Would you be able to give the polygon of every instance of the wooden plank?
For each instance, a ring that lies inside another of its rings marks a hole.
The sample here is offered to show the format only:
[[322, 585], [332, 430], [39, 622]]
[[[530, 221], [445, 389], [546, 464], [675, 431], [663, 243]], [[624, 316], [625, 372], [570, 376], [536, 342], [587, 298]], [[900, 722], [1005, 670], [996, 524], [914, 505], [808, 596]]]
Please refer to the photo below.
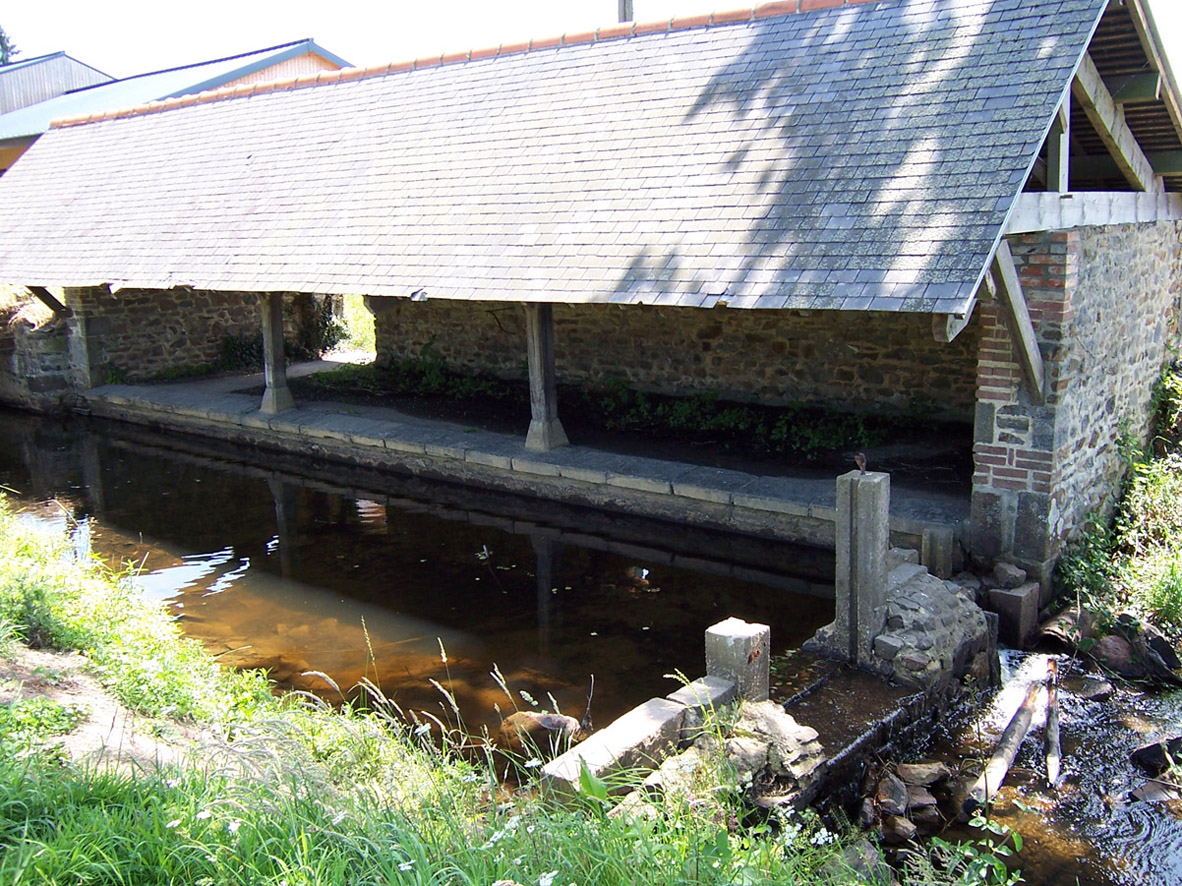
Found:
[[1003, 238], [995, 255], [992, 266], [993, 276], [997, 286], [997, 297], [1004, 321], [1013, 340], [1017, 357], [1033, 403], [1040, 405], [1044, 402], [1045, 376], [1044, 366], [1036, 336], [1011, 252], [1007, 243]]
[[1023, 193], [1018, 196], [1006, 230], [1007, 234], [1067, 229], [1077, 227], [1182, 220], [1182, 194], [1131, 192], [1075, 192], [1070, 194], [1048, 193]]
[[56, 317], [62, 318], [69, 315], [69, 310], [45, 288], [40, 286], [27, 286], [28, 291], [44, 304], [52, 310]]
[[531, 419], [525, 444], [526, 449], [542, 452], [570, 444], [558, 416], [555, 361], [553, 339], [553, 305], [549, 303], [529, 303], [525, 305], [526, 317], [527, 356], [530, 387]]
[[1085, 54], [1072, 84], [1072, 91], [1129, 184], [1143, 191], [1154, 191], [1161, 187], [1155, 176], [1153, 168], [1126, 123], [1123, 108], [1115, 103], [1090, 56]]
[[1066, 99], [1058, 108], [1047, 139], [1047, 160], [1046, 187], [1048, 191], [1064, 193], [1069, 192], [1070, 120], [1070, 112], [1069, 103]]
[[1144, 73], [1114, 77], [1104, 81], [1115, 103], [1119, 105], [1127, 103], [1160, 101], [1162, 88], [1162, 78], [1159, 72]]
[[283, 333], [282, 292], [262, 293], [261, 303], [263, 327], [265, 389], [259, 411], [270, 416], [295, 407], [294, 401], [287, 383]]
[[1182, 175], [1182, 150], [1176, 150], [1151, 153], [1148, 158], [1155, 171], [1159, 175]]
[[977, 302], [975, 297], [963, 314], [933, 314], [932, 322], [933, 326], [933, 335], [936, 341], [946, 343], [953, 341], [967, 326], [970, 321]]

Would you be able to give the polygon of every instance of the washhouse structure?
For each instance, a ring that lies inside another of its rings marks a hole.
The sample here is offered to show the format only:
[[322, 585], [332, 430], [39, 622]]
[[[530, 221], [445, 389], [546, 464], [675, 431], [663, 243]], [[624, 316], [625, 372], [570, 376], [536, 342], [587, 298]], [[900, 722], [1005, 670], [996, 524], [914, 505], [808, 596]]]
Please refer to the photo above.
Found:
[[980, 563], [1007, 558], [1043, 578], [1087, 514], [1107, 506], [1123, 468], [1115, 443], [1119, 426], [1145, 427], [1153, 383], [1177, 340], [1182, 281], [1182, 127], [1178, 91], [1144, 0], [792, 0], [733, 11], [603, 29], [401, 63], [253, 84], [57, 122], [0, 182], [0, 281], [28, 286], [57, 305], [67, 343], [61, 361], [12, 358], [38, 389], [84, 395], [117, 367], [124, 378], [145, 377], [202, 359], [232, 327], [261, 322], [268, 342], [264, 415], [293, 408], [282, 365], [281, 311], [288, 293], [365, 294], [375, 316], [379, 360], [417, 353], [428, 341], [454, 367], [531, 376], [532, 418], [527, 447], [542, 452], [566, 443], [554, 383], [622, 377], [638, 388], [676, 394], [706, 391], [759, 403], [811, 402], [839, 409], [900, 413], [924, 403], [929, 414], [972, 422], [975, 472], [959, 543]]

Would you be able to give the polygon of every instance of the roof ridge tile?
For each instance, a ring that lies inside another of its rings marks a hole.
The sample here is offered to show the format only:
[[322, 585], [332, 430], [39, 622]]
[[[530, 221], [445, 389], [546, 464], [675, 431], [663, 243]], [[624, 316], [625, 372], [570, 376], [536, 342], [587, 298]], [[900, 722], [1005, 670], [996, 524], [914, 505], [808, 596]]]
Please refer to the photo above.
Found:
[[571, 35], [537, 39], [380, 65], [339, 69], [266, 82], [222, 87], [197, 94], [152, 101], [131, 107], [52, 120], [50, 129], [58, 129], [115, 119], [146, 115], [176, 108], [275, 92], [361, 80], [421, 69], [445, 66], [568, 46], [701, 28], [710, 28], [739, 23], [748, 23], [771, 17], [868, 4], [882, 0], [775, 0], [752, 7], [744, 7], [728, 11], [678, 17], [646, 23], [625, 22]]

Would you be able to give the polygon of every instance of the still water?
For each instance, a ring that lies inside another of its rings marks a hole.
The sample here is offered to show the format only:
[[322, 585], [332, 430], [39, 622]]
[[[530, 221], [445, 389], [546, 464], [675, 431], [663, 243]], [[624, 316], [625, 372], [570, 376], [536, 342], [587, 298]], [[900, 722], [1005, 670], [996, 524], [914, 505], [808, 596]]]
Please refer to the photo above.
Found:
[[[132, 572], [145, 593], [169, 607], [185, 630], [230, 666], [267, 667], [277, 682], [335, 697], [320, 671], [345, 691], [367, 677], [403, 707], [456, 719], [431, 680], [453, 693], [467, 728], [495, 727], [500, 712], [537, 703], [581, 716], [590, 676], [595, 675], [594, 718], [602, 724], [645, 699], [678, 688], [666, 675], [703, 673], [703, 631], [728, 615], [770, 624], [775, 649], [794, 648], [832, 617], [832, 554], [754, 540], [728, 539], [668, 525], [621, 519], [410, 478], [341, 473], [309, 461], [228, 450], [131, 429], [0, 412], [0, 482], [17, 491], [34, 514], [71, 530], [77, 546]], [[498, 667], [515, 696], [508, 698], [489, 673]]]

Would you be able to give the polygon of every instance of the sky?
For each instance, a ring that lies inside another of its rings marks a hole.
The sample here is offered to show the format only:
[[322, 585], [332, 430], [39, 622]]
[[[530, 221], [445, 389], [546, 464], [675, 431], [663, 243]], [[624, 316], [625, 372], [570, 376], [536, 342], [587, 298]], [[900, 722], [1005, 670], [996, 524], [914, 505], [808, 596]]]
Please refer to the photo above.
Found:
[[[8, 3], [0, 11], [0, 24], [20, 52], [18, 59], [64, 50], [73, 57], [112, 76], [121, 77], [228, 56], [309, 37], [354, 65], [364, 66], [576, 32], [616, 22], [618, 0], [237, 0], [41, 0]], [[642, 22], [753, 5], [752, 0], [634, 0], [634, 20]], [[1176, 77], [1182, 79], [1182, 0], [1149, 0]]]

